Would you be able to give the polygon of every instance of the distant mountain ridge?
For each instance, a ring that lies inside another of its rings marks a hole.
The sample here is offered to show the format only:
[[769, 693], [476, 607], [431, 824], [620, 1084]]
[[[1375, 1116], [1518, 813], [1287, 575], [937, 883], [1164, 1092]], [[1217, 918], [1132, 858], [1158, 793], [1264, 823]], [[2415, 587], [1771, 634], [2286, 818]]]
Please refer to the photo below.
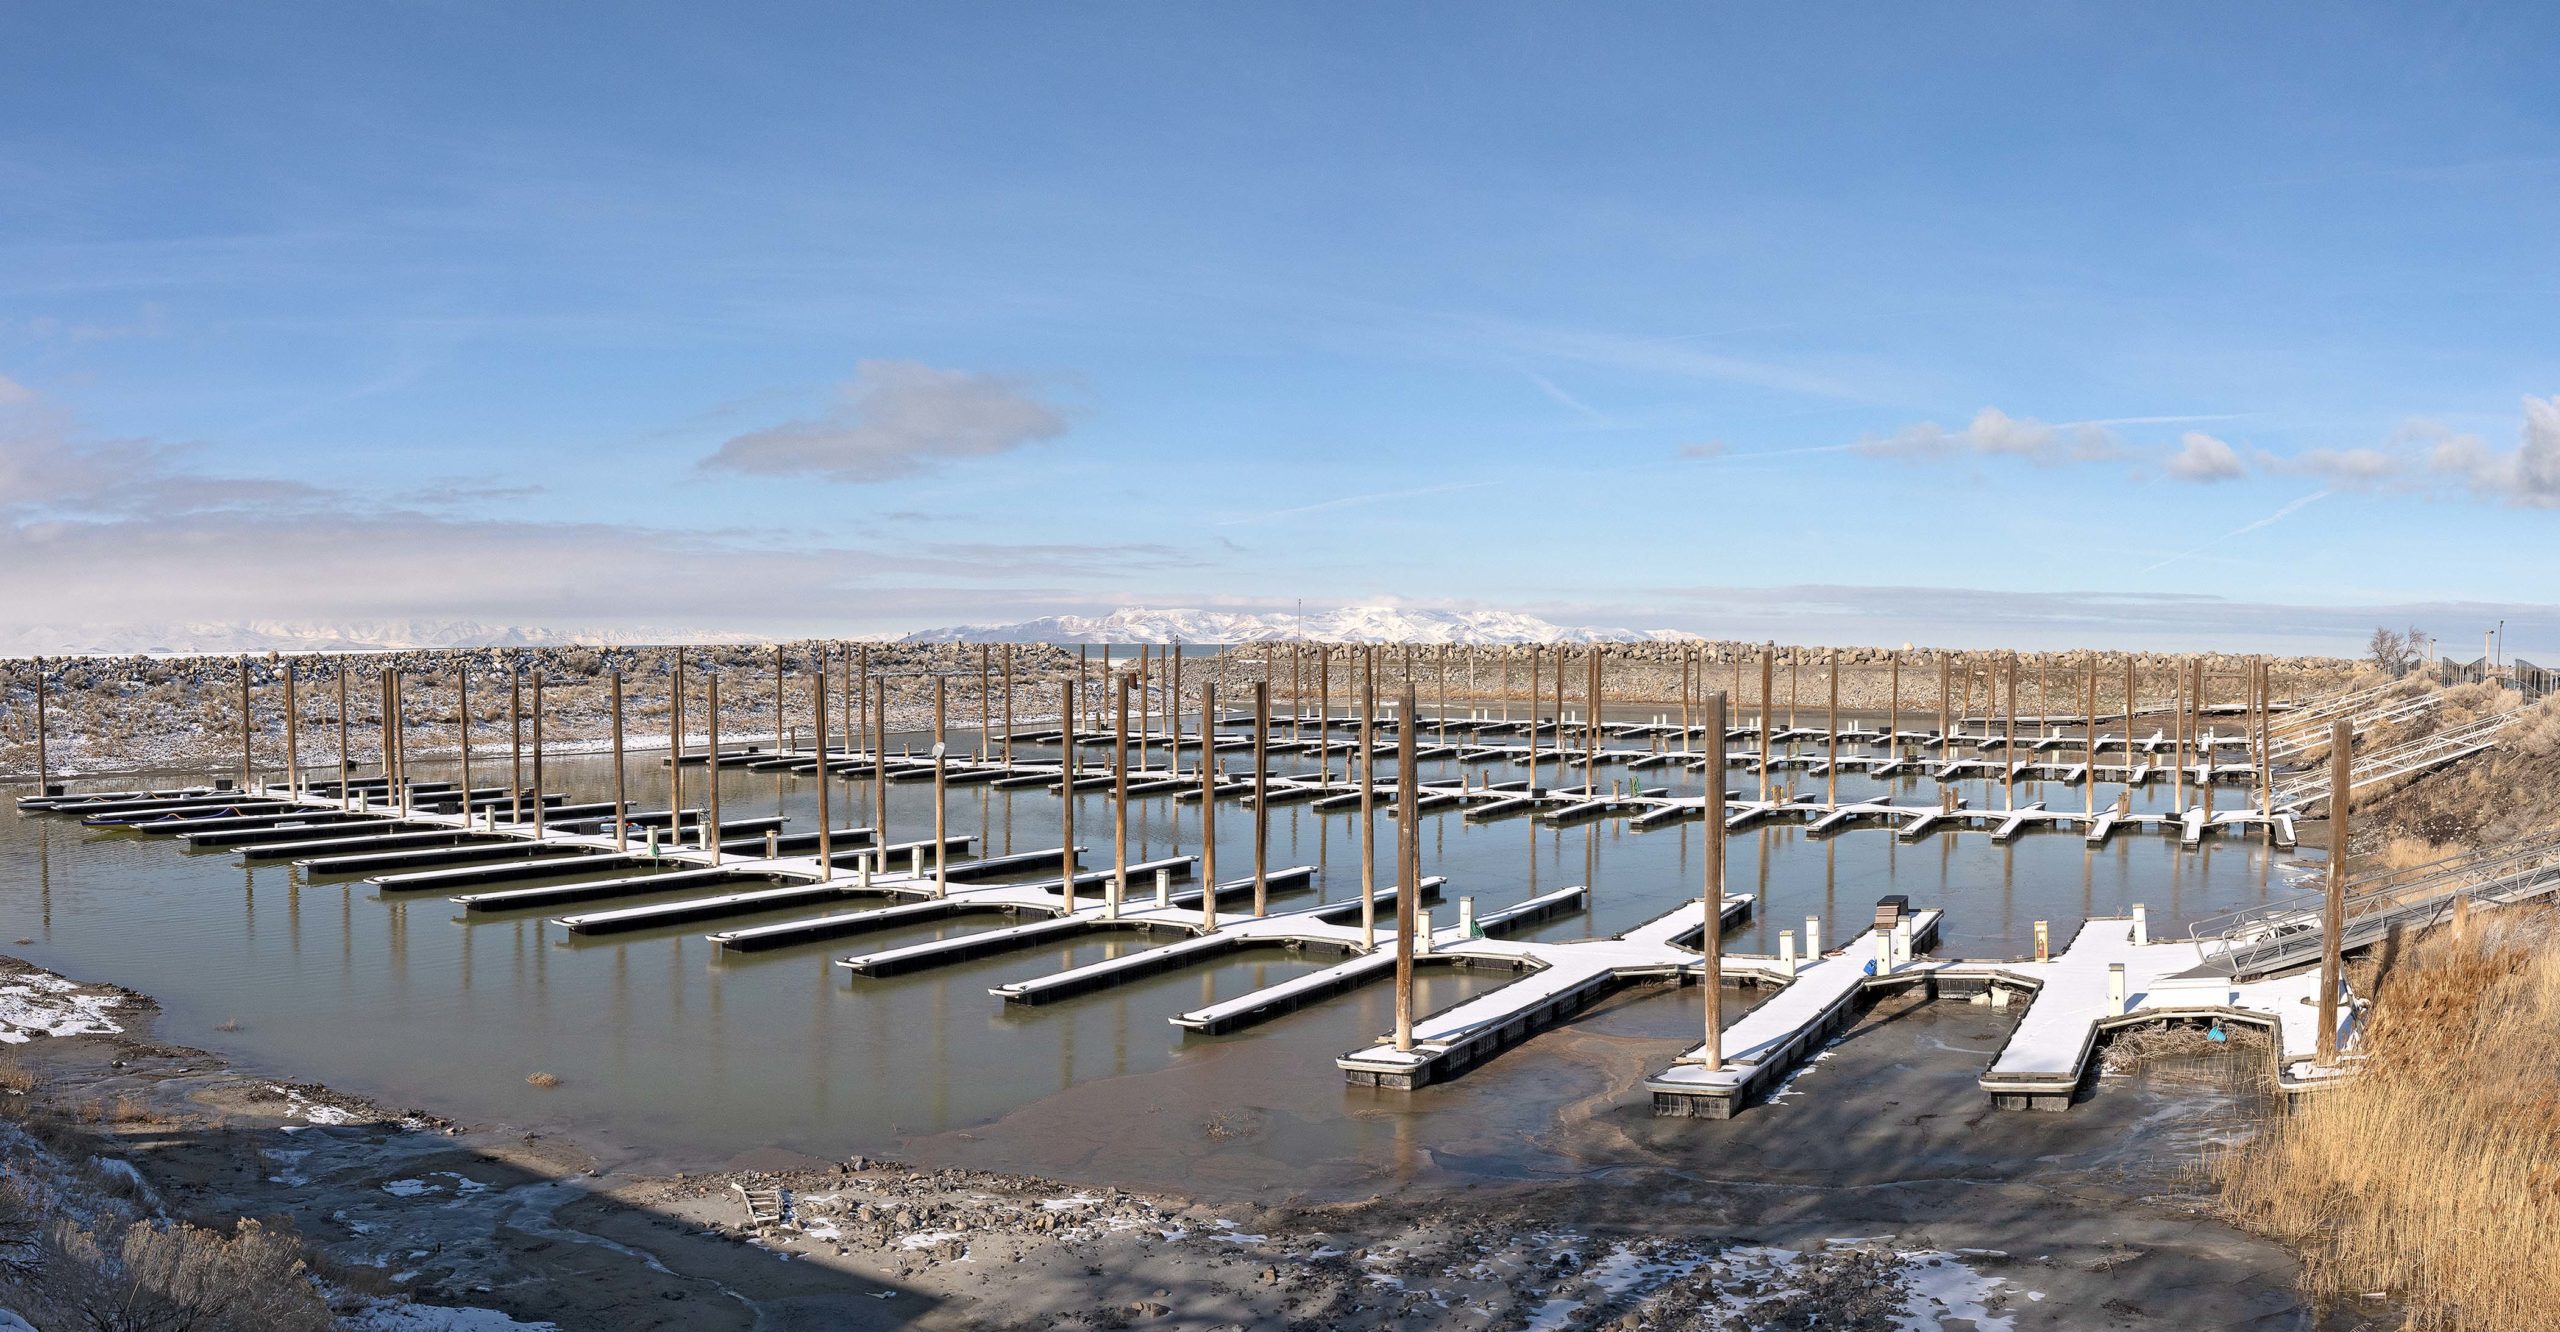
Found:
[[1132, 608], [1097, 617], [1055, 616], [1004, 625], [963, 625], [917, 631], [900, 640], [911, 644], [1000, 642], [1103, 643], [1240, 643], [1295, 639], [1340, 643], [1495, 644], [1685, 641], [1699, 636], [1678, 631], [1560, 626], [1536, 617], [1512, 612], [1465, 612], [1384, 607], [1349, 607], [1305, 614], [1260, 614], [1188, 609]]

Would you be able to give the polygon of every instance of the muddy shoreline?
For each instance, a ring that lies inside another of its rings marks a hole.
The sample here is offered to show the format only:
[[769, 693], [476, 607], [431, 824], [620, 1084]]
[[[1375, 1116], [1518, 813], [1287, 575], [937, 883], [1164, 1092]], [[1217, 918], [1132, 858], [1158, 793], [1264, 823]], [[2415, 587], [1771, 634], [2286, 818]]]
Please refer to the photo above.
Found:
[[[43, 1119], [94, 1155], [128, 1161], [175, 1215], [282, 1218], [345, 1288], [483, 1308], [568, 1329], [991, 1327], [1895, 1327], [1898, 1319], [1951, 1328], [2328, 1328], [2295, 1298], [2286, 1254], [2215, 1222], [2197, 1191], [2199, 1152], [2247, 1125], [2255, 1093], [2227, 1067], [2174, 1060], [2108, 1082], [2069, 1116], [1998, 1114], [1966, 1083], [2001, 1024], [1967, 1005], [1914, 1003], [1877, 1010], [1780, 1100], [1724, 1125], [1654, 1120], [1627, 1093], [1655, 1043], [1606, 1012], [1512, 1059], [1554, 1061], [1585, 1086], [1509, 1178], [1481, 1169], [1464, 1140], [1416, 1144], [1375, 1173], [1310, 1180], [1245, 1167], [1272, 1126], [1242, 1097], [1231, 1120], [1205, 1121], [1143, 1078], [1090, 1084], [975, 1129], [909, 1140], [902, 1163], [757, 1150], [712, 1171], [670, 1174], [577, 1135], [453, 1123], [319, 1086], [247, 1075], [212, 1053], [154, 1042], [149, 1000], [119, 993], [114, 1032], [41, 1037], [0, 1049], [30, 1085], [7, 1106], [11, 1120]], [[1855, 1081], [1858, 1095], [1833, 1099], [1820, 1086]]]

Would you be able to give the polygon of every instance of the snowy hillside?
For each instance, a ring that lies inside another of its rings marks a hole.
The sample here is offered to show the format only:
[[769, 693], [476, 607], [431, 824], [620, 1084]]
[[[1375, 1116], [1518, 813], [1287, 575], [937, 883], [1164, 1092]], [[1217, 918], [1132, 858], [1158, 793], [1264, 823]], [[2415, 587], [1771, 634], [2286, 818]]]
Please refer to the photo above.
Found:
[[1488, 644], [1680, 640], [1695, 636], [1667, 630], [1642, 631], [1619, 628], [1566, 628], [1532, 616], [1508, 612], [1461, 612], [1383, 607], [1350, 607], [1298, 616], [1286, 613], [1261, 615], [1190, 609], [1123, 608], [1103, 617], [1056, 616], [1007, 625], [958, 626], [919, 631], [902, 640], [911, 643], [968, 642], [1139, 643], [1232, 643], [1303, 638], [1312, 641], [1360, 643]]

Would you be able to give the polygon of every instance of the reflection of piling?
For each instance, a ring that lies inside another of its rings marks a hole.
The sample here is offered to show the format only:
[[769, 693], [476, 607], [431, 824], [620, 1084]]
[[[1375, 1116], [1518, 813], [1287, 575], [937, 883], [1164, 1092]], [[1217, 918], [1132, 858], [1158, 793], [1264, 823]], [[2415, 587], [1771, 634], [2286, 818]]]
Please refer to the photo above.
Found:
[[[1415, 1009], [1413, 987], [1417, 900], [1420, 895], [1418, 785], [1412, 776], [1415, 766], [1414, 728], [1408, 723], [1399, 727], [1398, 756], [1399, 770], [1398, 889], [1395, 902], [1397, 939], [1395, 1044], [1399, 1052], [1412, 1050]], [[1414, 709], [1414, 693], [1409, 679], [1404, 690], [1401, 715], [1409, 720]]]
[[[1702, 893], [1702, 978], [1705, 1041], [1703, 1057], [1708, 1070], [1718, 1070], [1722, 1067], [1721, 1032], [1722, 909], [1727, 855], [1726, 817], [1720, 776], [1710, 782], [1704, 799], [1705, 825], [1703, 845], [1704, 871]], [[1723, 735], [1728, 698], [1717, 692], [1705, 700], [1706, 723], [1711, 734]]]
[[2324, 1067], [2334, 1065], [2337, 1058], [2338, 999], [2352, 804], [2351, 771], [2352, 725], [2343, 717], [2332, 723], [2330, 763], [2330, 862], [2324, 906], [2324, 932], [2319, 999], [2319, 1029], [2317, 1035], [2317, 1062]]

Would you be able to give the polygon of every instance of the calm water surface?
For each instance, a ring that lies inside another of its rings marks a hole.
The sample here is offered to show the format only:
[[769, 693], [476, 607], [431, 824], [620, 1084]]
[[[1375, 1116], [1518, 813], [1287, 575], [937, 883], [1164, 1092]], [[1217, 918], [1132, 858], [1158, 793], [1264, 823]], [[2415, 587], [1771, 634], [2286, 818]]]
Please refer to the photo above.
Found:
[[[824, 1155], [894, 1151], [902, 1140], [983, 1126], [1060, 1092], [1138, 1074], [1153, 1094], [1215, 1095], [1233, 1083], [1294, 1128], [1258, 1140], [1270, 1166], [1409, 1151], [1434, 1095], [1400, 1099], [1346, 1089], [1330, 1061], [1389, 1026], [1393, 1000], [1382, 985], [1228, 1038], [1185, 1036], [1168, 1017], [1324, 965], [1330, 958], [1259, 952], [1041, 1009], [1008, 1008], [988, 987], [1150, 945], [1143, 935], [1026, 951], [890, 980], [859, 979], [832, 964], [837, 957], [1005, 923], [983, 918], [740, 958], [715, 956], [705, 930], [815, 913], [806, 909], [636, 935], [574, 940], [540, 913], [466, 919], [443, 897], [390, 899], [349, 880], [305, 882], [301, 871], [10, 810], [0, 810], [0, 936], [41, 966], [150, 993], [162, 1002], [161, 1037], [222, 1052], [246, 1066], [471, 1120], [575, 1126], [674, 1164], [707, 1164], [768, 1144]], [[1778, 933], [1818, 914], [1835, 946], [1891, 891], [1948, 909], [1940, 951], [1959, 956], [2022, 955], [2040, 918], [2064, 941], [2081, 920], [2147, 904], [2157, 933], [2283, 894], [2300, 870], [2252, 839], [2181, 852], [2166, 835], [2128, 834], [2093, 852], [2074, 834], [2032, 835], [2002, 847], [1975, 833], [1904, 844], [1877, 827], [1817, 840], [1787, 826], [1735, 834], [1729, 883], [1762, 903], [1728, 948], [1775, 953]], [[1532, 938], [1615, 934], [1695, 898], [1700, 825], [1637, 833], [1618, 820], [1554, 830], [1519, 818], [1470, 827], [1453, 812], [1425, 815], [1424, 866], [1487, 910], [1569, 884], [1592, 885], [1590, 909], [1537, 927]], [[1274, 807], [1271, 864], [1321, 866], [1321, 888], [1274, 899], [1281, 908], [1358, 896], [1357, 813], [1317, 813], [1300, 804]], [[1060, 805], [1046, 791], [967, 787], [949, 794], [950, 830], [981, 834], [996, 853], [1056, 847]], [[720, 779], [725, 818], [785, 813], [795, 829], [815, 826], [815, 779], [727, 769]], [[1506, 1112], [1531, 1125], [1573, 1081], [1547, 1075], [1535, 1045], [1461, 1081], [1501, 1086]], [[1199, 812], [1161, 797], [1133, 802], [1133, 859], [1197, 850]], [[547, 759], [547, 782], [574, 801], [610, 798], [608, 759]], [[890, 784], [889, 836], [902, 841], [931, 832], [931, 784]], [[1505, 982], [1505, 973], [1425, 970], [1421, 1006], [1429, 1011]], [[1216, 819], [1222, 878], [1250, 872], [1253, 819], [1231, 804]], [[1935, 802], [1934, 782], [1842, 776], [1841, 796]], [[1111, 806], [1096, 793], [1077, 799], [1078, 838], [1108, 865]], [[838, 827], [871, 823], [871, 784], [837, 777], [831, 798]], [[654, 754], [629, 761], [635, 807], [665, 806], [667, 771]], [[2080, 809], [2081, 790], [2019, 783], [2015, 800]], [[1677, 767], [1636, 772], [1639, 782], [1696, 795], [1701, 776]], [[1379, 818], [1380, 881], [1392, 878], [1394, 822]], [[2000, 782], [1961, 784], [1972, 805], [2001, 807]], [[1645, 1002], [1671, 1034], [1692, 1002]], [[2164, 782], [2134, 793], [2137, 810], [2168, 806]], [[1499, 1173], [1502, 1153], [1469, 1145], [1482, 1170]], [[537, 1069], [563, 1079], [547, 1092], [524, 1082]], [[1811, 791], [1821, 782], [1796, 772], [1778, 780]], [[687, 773], [688, 803], [699, 802], [699, 769]]]

